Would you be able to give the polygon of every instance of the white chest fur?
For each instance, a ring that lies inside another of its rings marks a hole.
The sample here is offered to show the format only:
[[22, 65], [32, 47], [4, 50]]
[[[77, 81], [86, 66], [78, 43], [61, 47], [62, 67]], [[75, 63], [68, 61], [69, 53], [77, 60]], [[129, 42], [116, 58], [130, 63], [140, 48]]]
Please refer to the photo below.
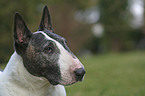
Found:
[[66, 95], [65, 91], [64, 86], [60, 85], [54, 86], [49, 83], [46, 79], [42, 77], [38, 77], [34, 76], [29, 73], [28, 72], [25, 68], [23, 64], [22, 58], [15, 52], [14, 53], [11, 57], [4, 71], [0, 75], [0, 96], [66, 96]]

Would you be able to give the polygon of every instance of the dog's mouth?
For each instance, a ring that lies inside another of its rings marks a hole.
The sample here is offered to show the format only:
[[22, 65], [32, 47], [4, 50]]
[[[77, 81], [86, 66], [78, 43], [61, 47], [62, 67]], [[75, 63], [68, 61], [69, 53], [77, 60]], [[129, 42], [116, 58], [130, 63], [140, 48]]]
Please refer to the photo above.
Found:
[[60, 81], [60, 84], [66, 86], [68, 86], [73, 84], [77, 82], [76, 80], [66, 81], [62, 81], [64, 80]]
[[70, 83], [64, 83], [61, 85], [67, 86], [71, 85], [77, 82], [72, 82]]
[[52, 76], [46, 75], [48, 76], [44, 76], [48, 81], [49, 83], [53, 85], [57, 85], [61, 83], [58, 82], [60, 82], [60, 78], [55, 77], [57, 76]]
[[68, 81], [55, 80], [51, 80], [47, 79], [48, 80], [50, 84], [54, 85], [58, 85], [58, 84], [62, 85], [67, 86], [71, 85], [77, 82], [76, 80]]
[[49, 79], [51, 78], [47, 77], [46, 78], [49, 82], [50, 84], [54, 85], [58, 85], [58, 84], [62, 85], [67, 86], [71, 85], [77, 82], [79, 81], [77, 80], [76, 79], [71, 77], [68, 79], [63, 80], [55, 78], [56, 77]]
[[49, 80], [50, 84], [54, 85], [58, 85], [59, 83], [59, 82], [51, 80]]

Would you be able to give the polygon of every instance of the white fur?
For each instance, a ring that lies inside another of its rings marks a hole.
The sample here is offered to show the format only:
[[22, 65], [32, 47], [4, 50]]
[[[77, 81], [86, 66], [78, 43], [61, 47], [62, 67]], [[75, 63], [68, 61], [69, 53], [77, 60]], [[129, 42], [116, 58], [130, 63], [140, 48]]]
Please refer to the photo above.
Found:
[[25, 68], [23, 64], [23, 60], [22, 60], [21, 56], [19, 56], [15, 51], [14, 53], [11, 57], [5, 69], [0, 76], [0, 96], [66, 96], [66, 95], [65, 91], [64, 86], [60, 85], [55, 86], [51, 85], [50, 84], [45, 78], [41, 77], [37, 77], [30, 74]]

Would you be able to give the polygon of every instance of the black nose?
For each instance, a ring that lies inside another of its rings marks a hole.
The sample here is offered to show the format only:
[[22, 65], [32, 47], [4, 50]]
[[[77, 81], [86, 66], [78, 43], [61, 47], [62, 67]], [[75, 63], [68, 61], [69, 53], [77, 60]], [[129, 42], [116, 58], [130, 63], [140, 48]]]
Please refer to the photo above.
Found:
[[85, 68], [80, 68], [78, 69], [77, 69], [74, 71], [76, 78], [77, 81], [82, 81], [83, 78], [85, 73], [86, 73], [84, 69]]

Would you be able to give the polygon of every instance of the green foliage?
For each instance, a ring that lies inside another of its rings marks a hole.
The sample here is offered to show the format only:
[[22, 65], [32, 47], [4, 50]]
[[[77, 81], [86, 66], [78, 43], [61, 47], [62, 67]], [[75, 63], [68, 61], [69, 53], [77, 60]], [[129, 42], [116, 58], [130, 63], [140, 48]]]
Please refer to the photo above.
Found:
[[144, 96], [145, 94], [145, 81], [145, 75], [144, 77], [145, 69], [145, 61], [144, 56], [145, 58], [145, 52], [130, 52], [128, 53], [111, 53], [102, 55], [92, 56], [88, 56], [81, 58], [81, 60], [84, 65], [86, 70], [86, 74], [85, 78], [83, 82], [72, 85], [73, 86], [66, 87], [67, 89], [68, 96]]
[[[137, 37], [138, 39], [138, 35], [135, 37], [131, 39], [130, 37], [132, 36], [131, 34], [142, 34], [144, 37], [143, 31], [138, 31], [134, 32], [133, 30], [135, 30], [131, 28], [129, 23], [132, 18], [132, 16], [131, 16], [128, 8], [129, 6], [128, 0], [99, 0], [100, 11], [101, 15], [100, 21], [103, 26], [105, 30], [104, 37], [103, 35], [102, 41], [101, 41], [105, 49], [105, 50], [110, 51], [114, 51], [118, 52], [123, 51], [130, 50], [136, 47], [136, 42], [134, 42]], [[140, 40], [142, 39], [141, 37]]]
[[[105, 30], [105, 33], [103, 38], [103, 42], [107, 48], [107, 49], [116, 51], [120, 51], [124, 49], [122, 48], [126, 46], [125, 45], [124, 43], [128, 37], [127, 38], [128, 34], [129, 29], [130, 29], [128, 25], [127, 20], [129, 18], [127, 14], [130, 12], [127, 11], [128, 1], [126, 0], [99, 0], [100, 2], [101, 17], [100, 21], [103, 25]], [[126, 17], [128, 18], [125, 18]]]

